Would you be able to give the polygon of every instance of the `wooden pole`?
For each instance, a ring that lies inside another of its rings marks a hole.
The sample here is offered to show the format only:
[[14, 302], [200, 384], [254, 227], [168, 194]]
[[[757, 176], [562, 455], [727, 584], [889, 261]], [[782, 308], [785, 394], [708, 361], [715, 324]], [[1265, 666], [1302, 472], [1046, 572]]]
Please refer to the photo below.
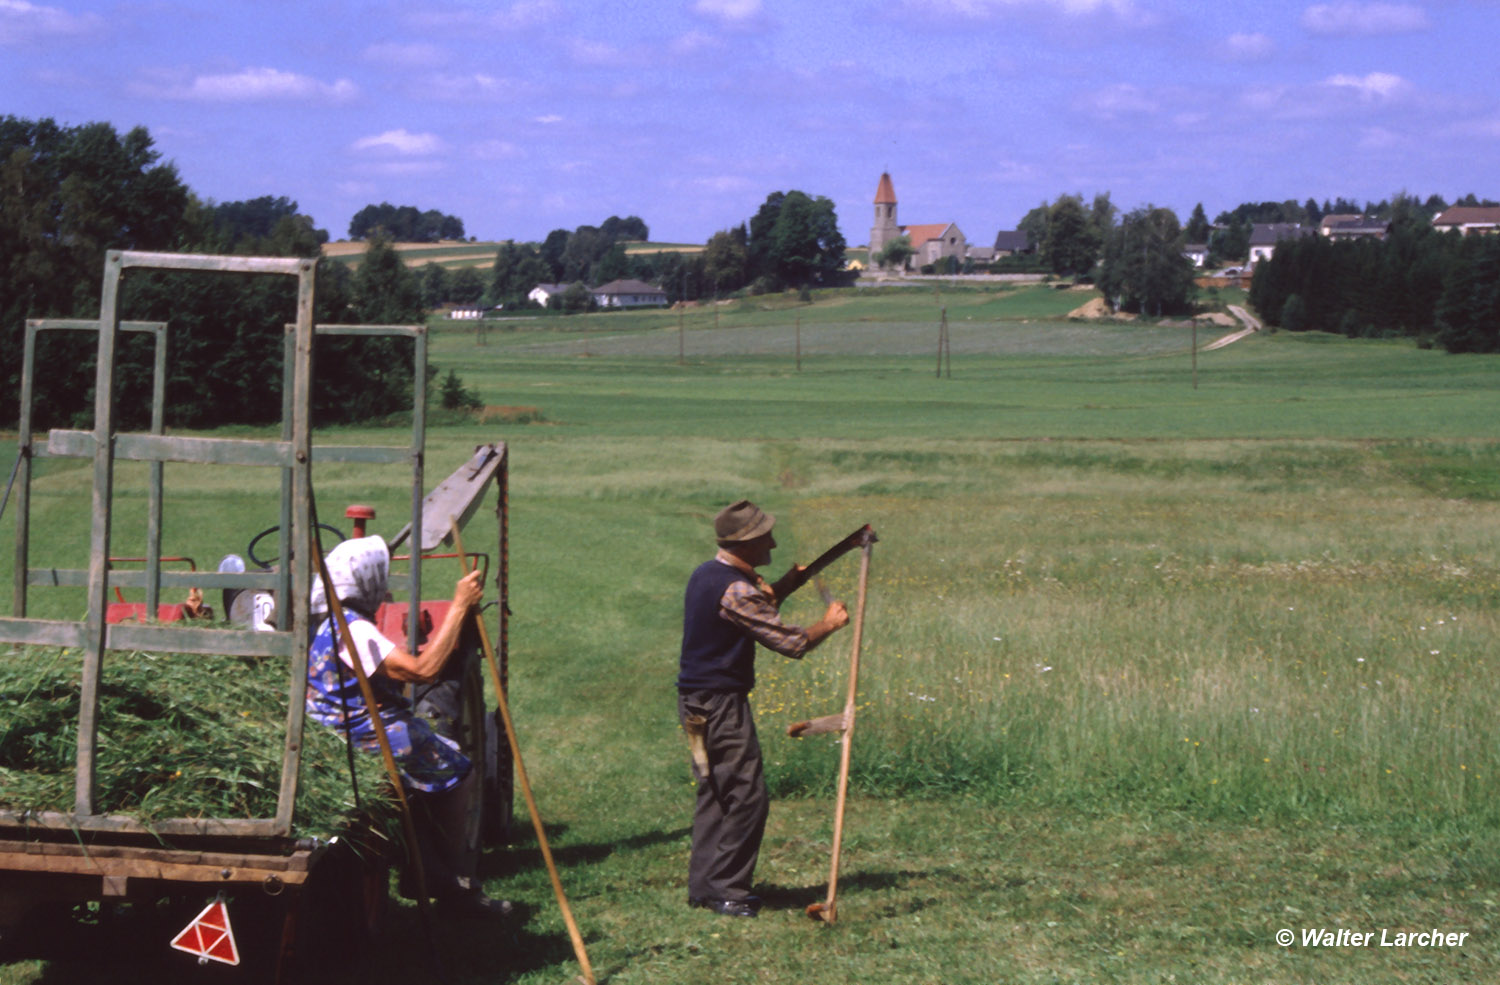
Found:
[[1197, 321], [1195, 318], [1192, 323], [1192, 387], [1196, 390], [1198, 386], [1197, 377], [1198, 354], [1197, 331]]
[[844, 724], [837, 791], [828, 895], [824, 902], [811, 904], [807, 909], [808, 915], [830, 924], [836, 921], [837, 889], [843, 827], [846, 805], [857, 696], [857, 684], [860, 652], [872, 543], [867, 541], [862, 548], [856, 609], [852, 639], [848, 691], [844, 713]]
[[[438, 952], [432, 941], [432, 919], [420, 846], [412, 810], [392, 750], [373, 690], [358, 653], [341, 603], [337, 596], [321, 547], [314, 506], [311, 532], [318, 571], [321, 577], [336, 639], [336, 647], [341, 646], [348, 656], [379, 748], [383, 764], [398, 801], [410, 868], [416, 888], [419, 912], [434, 959], [438, 959]], [[345, 734], [345, 742], [354, 742], [353, 738]], [[413, 564], [420, 563], [420, 557], [415, 555]]]
[[951, 334], [946, 315], [946, 307], [943, 310], [943, 329], [945, 372], [946, 377], [951, 379]]
[[943, 362], [948, 330], [946, 314], [946, 306], [941, 309], [941, 318], [938, 339], [937, 358], [936, 377], [941, 379], [943, 372]]
[[[574, 919], [556, 867], [522, 759], [498, 665], [485, 623], [476, 609], [474, 618], [496, 695], [497, 706], [503, 721], [515, 768], [517, 781], [524, 795], [538, 842], [574, 951], [582, 972], [581, 978], [588, 985], [597, 985], [577, 924]], [[452, 534], [460, 565], [466, 576], [470, 571], [457, 522], [450, 518]]]
[[800, 314], [796, 319], [796, 369], [800, 374], [801, 368], [801, 351]]

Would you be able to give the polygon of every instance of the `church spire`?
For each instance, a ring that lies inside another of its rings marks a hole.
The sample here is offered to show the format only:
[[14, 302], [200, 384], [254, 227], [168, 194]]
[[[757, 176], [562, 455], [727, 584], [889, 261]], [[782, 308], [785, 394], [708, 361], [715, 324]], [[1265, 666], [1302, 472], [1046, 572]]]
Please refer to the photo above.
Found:
[[879, 180], [874, 201], [874, 224], [870, 232], [869, 249], [871, 260], [882, 250], [885, 244], [899, 237], [901, 233], [896, 218], [897, 202], [892, 181], [888, 172], [883, 172]]

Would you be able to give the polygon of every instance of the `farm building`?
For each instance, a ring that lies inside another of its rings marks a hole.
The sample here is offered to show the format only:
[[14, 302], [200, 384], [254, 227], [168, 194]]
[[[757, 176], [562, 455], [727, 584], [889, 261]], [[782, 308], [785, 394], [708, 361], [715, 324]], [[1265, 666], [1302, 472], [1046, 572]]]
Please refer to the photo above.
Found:
[[662, 307], [667, 305], [667, 296], [663, 290], [635, 279], [620, 279], [592, 289], [592, 293], [598, 307], [605, 308]]
[[1272, 256], [1278, 243], [1284, 240], [1299, 238], [1303, 236], [1316, 234], [1316, 230], [1298, 223], [1257, 223], [1253, 225], [1249, 243], [1249, 264], [1252, 266]]
[[542, 283], [536, 285], [527, 295], [528, 299], [543, 307], [547, 306], [550, 299], [555, 296], [559, 297], [571, 286], [567, 284], [556, 284]]
[[1456, 206], [1443, 211], [1433, 219], [1433, 225], [1439, 231], [1457, 230], [1464, 235], [1472, 233], [1494, 233], [1500, 230], [1500, 207]]

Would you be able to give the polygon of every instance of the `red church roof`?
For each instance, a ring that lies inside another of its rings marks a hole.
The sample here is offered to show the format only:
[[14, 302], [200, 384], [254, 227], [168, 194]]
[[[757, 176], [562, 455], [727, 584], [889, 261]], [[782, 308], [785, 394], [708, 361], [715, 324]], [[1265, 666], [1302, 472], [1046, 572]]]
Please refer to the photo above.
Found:
[[882, 173], [873, 204], [897, 204], [897, 200], [889, 173]]
[[902, 233], [907, 236], [912, 247], [916, 248], [931, 240], [941, 238], [952, 223], [937, 223], [933, 224], [920, 224], [900, 227]]

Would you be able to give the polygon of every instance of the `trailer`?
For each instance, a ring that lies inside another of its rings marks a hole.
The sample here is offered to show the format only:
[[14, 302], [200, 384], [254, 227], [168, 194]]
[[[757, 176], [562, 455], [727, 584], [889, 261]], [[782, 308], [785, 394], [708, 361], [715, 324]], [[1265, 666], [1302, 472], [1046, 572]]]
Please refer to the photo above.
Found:
[[[0, 803], [0, 961], [8, 946], [32, 944], [37, 922], [65, 907], [133, 904], [173, 929], [160, 942], [190, 968], [197, 961], [232, 970], [254, 965], [256, 979], [283, 978], [298, 956], [299, 927], [309, 911], [339, 911], [351, 936], [374, 932], [384, 910], [390, 859], [337, 836], [308, 836], [293, 826], [305, 727], [306, 656], [318, 525], [314, 472], [325, 465], [405, 465], [410, 467], [410, 517], [389, 543], [408, 552], [407, 572], [391, 572], [392, 601], [379, 614], [380, 627], [415, 651], [426, 627], [440, 622], [446, 602], [422, 601], [423, 562], [455, 555], [438, 551], [492, 496], [498, 527], [484, 611], [499, 624], [493, 636], [504, 682], [508, 650], [508, 451], [503, 441], [482, 445], [430, 494], [423, 495], [427, 344], [426, 326], [316, 325], [313, 315], [315, 260], [110, 251], [105, 258], [99, 318], [28, 320], [24, 345], [17, 462], [7, 491], [16, 525], [11, 616], [0, 618], [0, 642], [76, 653], [80, 678], [72, 810], [37, 810]], [[188, 817], [144, 819], [102, 810], [97, 796], [102, 694], [111, 686], [111, 652], [140, 651], [274, 662], [286, 669], [286, 699], [275, 810], [264, 817]], [[170, 325], [120, 320], [120, 284], [133, 270], [291, 278], [296, 282], [296, 314], [283, 335], [281, 433], [277, 439], [173, 436], [163, 427]], [[412, 427], [408, 444], [389, 447], [314, 444], [311, 418], [314, 340], [326, 336], [406, 338], [412, 341]], [[164, 468], [168, 463], [278, 470], [281, 480], [276, 522], [249, 541], [249, 563], [221, 563], [218, 570], [176, 569], [162, 551]], [[430, 693], [415, 696], [418, 709], [458, 742], [486, 779], [469, 810], [474, 843], [503, 841], [511, 819], [511, 761], [485, 700], [477, 645], [471, 645]], [[76, 458], [93, 464], [88, 568], [49, 567], [32, 559], [33, 461], [50, 458]], [[40, 340], [59, 330], [97, 335], [94, 427], [34, 434], [32, 397]], [[120, 340], [127, 331], [155, 337], [151, 425], [144, 433], [118, 430], [115, 409]], [[112, 489], [117, 462], [146, 462], [150, 480], [145, 551], [129, 565], [112, 551]], [[87, 612], [77, 620], [37, 618], [27, 612], [32, 592], [51, 586], [86, 590]], [[222, 592], [224, 622], [192, 619], [204, 608], [163, 602], [163, 594]], [[353, 505], [344, 514], [362, 534], [374, 511]], [[123, 603], [122, 591], [144, 592], [144, 603]], [[451, 586], [449, 559], [438, 583]], [[336, 897], [343, 906], [309, 905]]]

